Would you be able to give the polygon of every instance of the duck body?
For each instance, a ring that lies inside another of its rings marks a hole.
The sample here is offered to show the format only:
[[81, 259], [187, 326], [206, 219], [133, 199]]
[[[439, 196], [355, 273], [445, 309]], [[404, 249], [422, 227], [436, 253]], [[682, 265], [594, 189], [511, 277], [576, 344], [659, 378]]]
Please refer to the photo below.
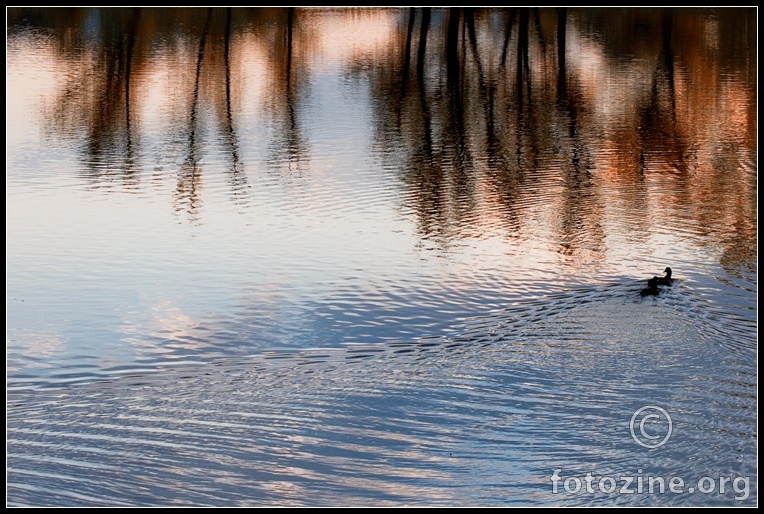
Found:
[[648, 287], [640, 291], [640, 296], [659, 295], [658, 281], [659, 277], [654, 277], [648, 280]]
[[[657, 285], [665, 285], [672, 286], [672, 278], [671, 280], [672, 271], [670, 267], [668, 267], [663, 271], [666, 273], [665, 277], [660, 277], [654, 276], [651, 280], [655, 280]], [[650, 281], [648, 281], [649, 286]]]

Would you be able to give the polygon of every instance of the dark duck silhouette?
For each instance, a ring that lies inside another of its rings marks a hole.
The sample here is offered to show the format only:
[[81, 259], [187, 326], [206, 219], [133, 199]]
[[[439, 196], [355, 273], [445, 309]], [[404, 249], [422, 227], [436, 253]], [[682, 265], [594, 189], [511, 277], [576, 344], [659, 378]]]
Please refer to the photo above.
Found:
[[655, 295], [659, 295], [658, 280], [661, 277], [654, 277], [648, 280], [648, 287], [644, 289], [640, 292], [641, 296]]
[[[672, 271], [670, 267], [667, 267], [664, 271], [666, 275], [664, 277], [660, 277], [654, 276], [652, 280], [656, 280], [656, 285], [665, 285], [672, 286], [672, 278], [671, 280]], [[648, 283], [649, 286], [649, 280]]]

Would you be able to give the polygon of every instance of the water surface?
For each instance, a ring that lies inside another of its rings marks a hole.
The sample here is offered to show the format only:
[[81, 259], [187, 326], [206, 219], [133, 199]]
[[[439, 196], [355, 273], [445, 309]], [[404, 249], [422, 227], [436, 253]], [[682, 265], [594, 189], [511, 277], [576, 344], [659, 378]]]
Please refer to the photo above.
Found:
[[[756, 10], [740, 9], [13, 9], [7, 11], [7, 502], [12, 505], [275, 505], [756, 505], [757, 501], [757, 259]], [[552, 491], [555, 468], [565, 478], [640, 476], [714, 478], [714, 491], [623, 494]], [[672, 415], [674, 434], [664, 446], [650, 450], [637, 445], [628, 431], [631, 414], [644, 405], [660, 406]], [[678, 280], [655, 297], [639, 296], [646, 280], [670, 266]]]

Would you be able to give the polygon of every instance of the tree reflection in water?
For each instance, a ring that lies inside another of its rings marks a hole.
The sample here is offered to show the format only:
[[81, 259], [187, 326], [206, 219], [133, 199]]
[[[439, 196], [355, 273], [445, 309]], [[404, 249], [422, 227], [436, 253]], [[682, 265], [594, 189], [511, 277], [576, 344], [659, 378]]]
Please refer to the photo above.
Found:
[[[310, 174], [312, 142], [304, 127], [306, 102], [313, 93], [326, 42], [340, 19], [348, 28], [360, 17], [392, 26], [387, 45], [353, 55], [344, 65], [347, 75], [365, 80], [370, 93], [375, 150], [405, 189], [404, 208], [413, 214], [422, 244], [443, 248], [465, 238], [496, 234], [509, 238], [525, 238], [534, 233], [558, 242], [562, 258], [602, 260], [613, 209], [632, 240], [646, 240], [650, 231], [648, 210], [658, 208], [693, 218], [722, 249], [724, 263], [748, 259], [755, 244], [756, 62], [755, 9], [700, 9], [430, 8], [400, 9], [211, 8], [207, 9], [8, 9], [9, 34], [29, 29], [44, 31], [64, 71], [57, 98], [46, 113], [49, 136], [78, 138], [87, 181], [95, 187], [141, 187], [142, 169], [175, 169], [174, 209], [193, 223], [202, 223], [204, 158], [217, 143], [225, 156], [231, 199], [246, 206], [250, 181], [242, 156], [251, 142], [241, 139], [242, 109], [255, 103], [265, 106], [257, 120], [268, 141], [267, 167], [288, 182]], [[144, 118], [157, 103], [155, 82], [163, 80], [160, 127], [149, 127]], [[152, 156], [151, 144], [162, 147], [161, 157]], [[551, 213], [539, 223], [539, 205]], [[246, 83], [261, 83], [256, 93]], [[650, 184], [658, 193], [650, 198]]]

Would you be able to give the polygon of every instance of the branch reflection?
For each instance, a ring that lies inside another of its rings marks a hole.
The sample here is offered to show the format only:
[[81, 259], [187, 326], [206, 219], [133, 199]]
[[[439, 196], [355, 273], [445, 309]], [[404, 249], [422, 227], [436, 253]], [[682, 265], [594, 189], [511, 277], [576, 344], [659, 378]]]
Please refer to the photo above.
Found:
[[[203, 221], [204, 172], [211, 154], [222, 158], [232, 201], [242, 206], [251, 200], [246, 156], [289, 183], [310, 179], [312, 140], [306, 126], [308, 100], [315, 94], [331, 31], [361, 23], [392, 28], [385, 44], [361, 50], [347, 49], [346, 71], [368, 83], [375, 148], [403, 186], [403, 210], [412, 215], [423, 247], [445, 249], [474, 237], [552, 240], [561, 259], [596, 261], [605, 259], [611, 235], [646, 244], [655, 230], [674, 230], [689, 218], [706, 239], [719, 247], [723, 263], [749, 261], [756, 246], [756, 27], [755, 8], [701, 9], [431, 8], [398, 9], [194, 8], [168, 9], [8, 9], [9, 38], [44, 32], [57, 60], [61, 84], [45, 118], [48, 136], [78, 139], [86, 182], [103, 190], [139, 188], [147, 170], [168, 170], [175, 175], [174, 210], [195, 224]], [[265, 156], [255, 151], [263, 142]]]

